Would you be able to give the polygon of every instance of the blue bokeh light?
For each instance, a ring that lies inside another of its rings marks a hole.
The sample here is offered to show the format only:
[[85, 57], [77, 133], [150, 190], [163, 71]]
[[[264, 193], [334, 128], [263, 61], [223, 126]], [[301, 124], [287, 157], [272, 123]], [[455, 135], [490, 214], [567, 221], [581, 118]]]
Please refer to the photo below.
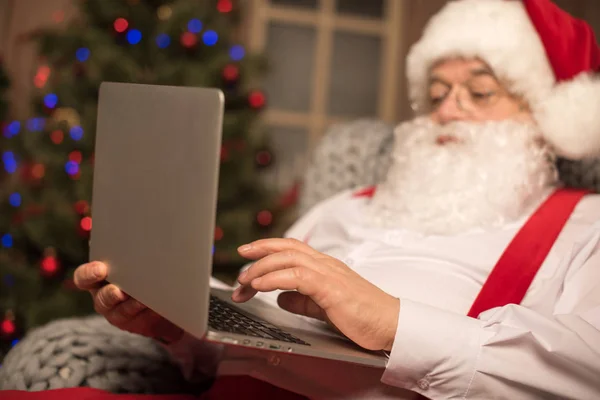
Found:
[[4, 134], [5, 137], [9, 138], [16, 135], [20, 132], [21, 124], [19, 121], [13, 121], [10, 123], [5, 127]]
[[16, 172], [17, 167], [17, 163], [13, 153], [11, 151], [7, 151], [3, 153], [3, 161], [5, 169], [8, 173], [12, 173]]
[[132, 29], [128, 31], [127, 36], [127, 40], [130, 44], [134, 45], [139, 43], [141, 41], [142, 37], [142, 32], [137, 29]]
[[13, 339], [11, 342], [11, 347], [12, 347], [16, 346], [19, 342], [19, 339]]
[[35, 117], [37, 118], [32, 118], [27, 121], [27, 129], [30, 131], [34, 132], [38, 132], [43, 130], [45, 125], [45, 119], [41, 117]]
[[44, 103], [46, 107], [51, 108], [55, 108], [58, 102], [58, 97], [57, 95], [53, 93], [48, 93], [44, 98]]
[[19, 193], [15, 192], [16, 193], [12, 193], [9, 197], [9, 203], [14, 207], [18, 207], [21, 205], [22, 199], [21, 195]]
[[217, 43], [218, 39], [218, 35], [215, 31], [211, 30], [207, 30], [203, 35], [203, 41], [205, 45], [210, 46], [214, 45]]
[[198, 19], [191, 19], [188, 23], [188, 30], [193, 33], [197, 34], [198, 33], [202, 30], [202, 24], [200, 20]]
[[7, 233], [8, 234], [4, 234], [1, 239], [2, 246], [6, 248], [9, 248], [13, 246], [13, 239], [11, 235]]
[[159, 48], [165, 48], [169, 46], [170, 44], [170, 38], [168, 34], [162, 33], [163, 34], [159, 34], [156, 38], [156, 43]]
[[79, 48], [76, 52], [76, 57], [78, 61], [83, 62], [87, 61], [91, 53], [89, 49], [87, 48], [81, 47], [83, 48]]
[[74, 161], [68, 161], [65, 165], [65, 169], [68, 174], [71, 175], [76, 175], [79, 171], [79, 164]]
[[234, 61], [239, 61], [243, 59], [245, 55], [245, 50], [243, 46], [239, 45], [235, 45], [230, 48], [229, 55], [230, 53], [230, 58]]
[[78, 141], [82, 139], [84, 132], [82, 127], [80, 126], [75, 126], [70, 129], [70, 135], [73, 140]]

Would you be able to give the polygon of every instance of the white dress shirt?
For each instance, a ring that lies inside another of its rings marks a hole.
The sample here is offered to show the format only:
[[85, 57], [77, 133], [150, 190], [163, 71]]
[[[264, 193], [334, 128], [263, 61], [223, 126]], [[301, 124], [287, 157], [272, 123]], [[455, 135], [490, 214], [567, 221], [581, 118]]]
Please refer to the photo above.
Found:
[[[400, 229], [384, 229], [369, 227], [363, 219], [368, 198], [355, 196], [348, 190], [317, 205], [291, 228], [286, 236], [308, 241], [313, 248], [340, 259], [364, 277], [401, 301], [397, 332], [386, 370], [340, 362], [205, 343], [187, 336], [169, 347], [189, 378], [210, 374], [245, 374], [305, 395], [312, 399], [410, 399], [416, 392], [432, 399], [545, 399], [551, 398], [600, 399], [600, 195], [588, 195], [576, 208], [531, 285], [522, 303], [488, 310], [475, 319], [466, 316], [488, 275], [511, 240], [530, 215], [501, 228], [487, 231], [477, 230], [455, 236], [427, 236]], [[258, 294], [261, 298], [274, 302], [279, 292]]]

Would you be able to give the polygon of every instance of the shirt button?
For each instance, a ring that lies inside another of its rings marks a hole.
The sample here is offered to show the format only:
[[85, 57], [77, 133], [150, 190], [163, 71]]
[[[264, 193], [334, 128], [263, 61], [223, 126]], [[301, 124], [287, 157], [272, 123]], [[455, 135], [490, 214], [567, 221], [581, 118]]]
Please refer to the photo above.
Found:
[[279, 357], [276, 355], [271, 355], [268, 360], [269, 365], [273, 366], [277, 366], [279, 365], [281, 361]]
[[418, 380], [417, 384], [421, 390], [427, 390], [428, 389], [430, 384], [428, 380], [424, 378], [419, 380]]

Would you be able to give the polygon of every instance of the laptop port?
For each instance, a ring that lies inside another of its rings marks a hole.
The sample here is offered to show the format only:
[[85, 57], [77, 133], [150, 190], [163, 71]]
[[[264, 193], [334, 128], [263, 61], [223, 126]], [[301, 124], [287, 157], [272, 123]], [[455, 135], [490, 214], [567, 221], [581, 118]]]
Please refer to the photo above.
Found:
[[269, 347], [270, 349], [274, 349], [277, 350], [281, 348], [281, 346], [276, 344], [270, 344]]
[[246, 338], [243, 342], [244, 345], [248, 345], [251, 344], [251, 341], [247, 339]]
[[257, 342], [256, 343], [256, 347], [263, 347], [264, 345], [264, 343], [259, 341]]

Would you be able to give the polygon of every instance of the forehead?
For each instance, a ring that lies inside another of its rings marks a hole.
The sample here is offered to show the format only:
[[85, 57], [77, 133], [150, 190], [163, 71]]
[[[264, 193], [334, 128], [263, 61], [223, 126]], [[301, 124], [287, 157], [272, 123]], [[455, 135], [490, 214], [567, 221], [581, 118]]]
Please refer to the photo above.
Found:
[[480, 74], [484, 71], [486, 71], [493, 76], [493, 73], [490, 67], [482, 61], [478, 59], [473, 59], [454, 58], [443, 60], [434, 65], [430, 70], [429, 77], [443, 78], [444, 80], [451, 81], [463, 81], [472, 77], [473, 75]]

